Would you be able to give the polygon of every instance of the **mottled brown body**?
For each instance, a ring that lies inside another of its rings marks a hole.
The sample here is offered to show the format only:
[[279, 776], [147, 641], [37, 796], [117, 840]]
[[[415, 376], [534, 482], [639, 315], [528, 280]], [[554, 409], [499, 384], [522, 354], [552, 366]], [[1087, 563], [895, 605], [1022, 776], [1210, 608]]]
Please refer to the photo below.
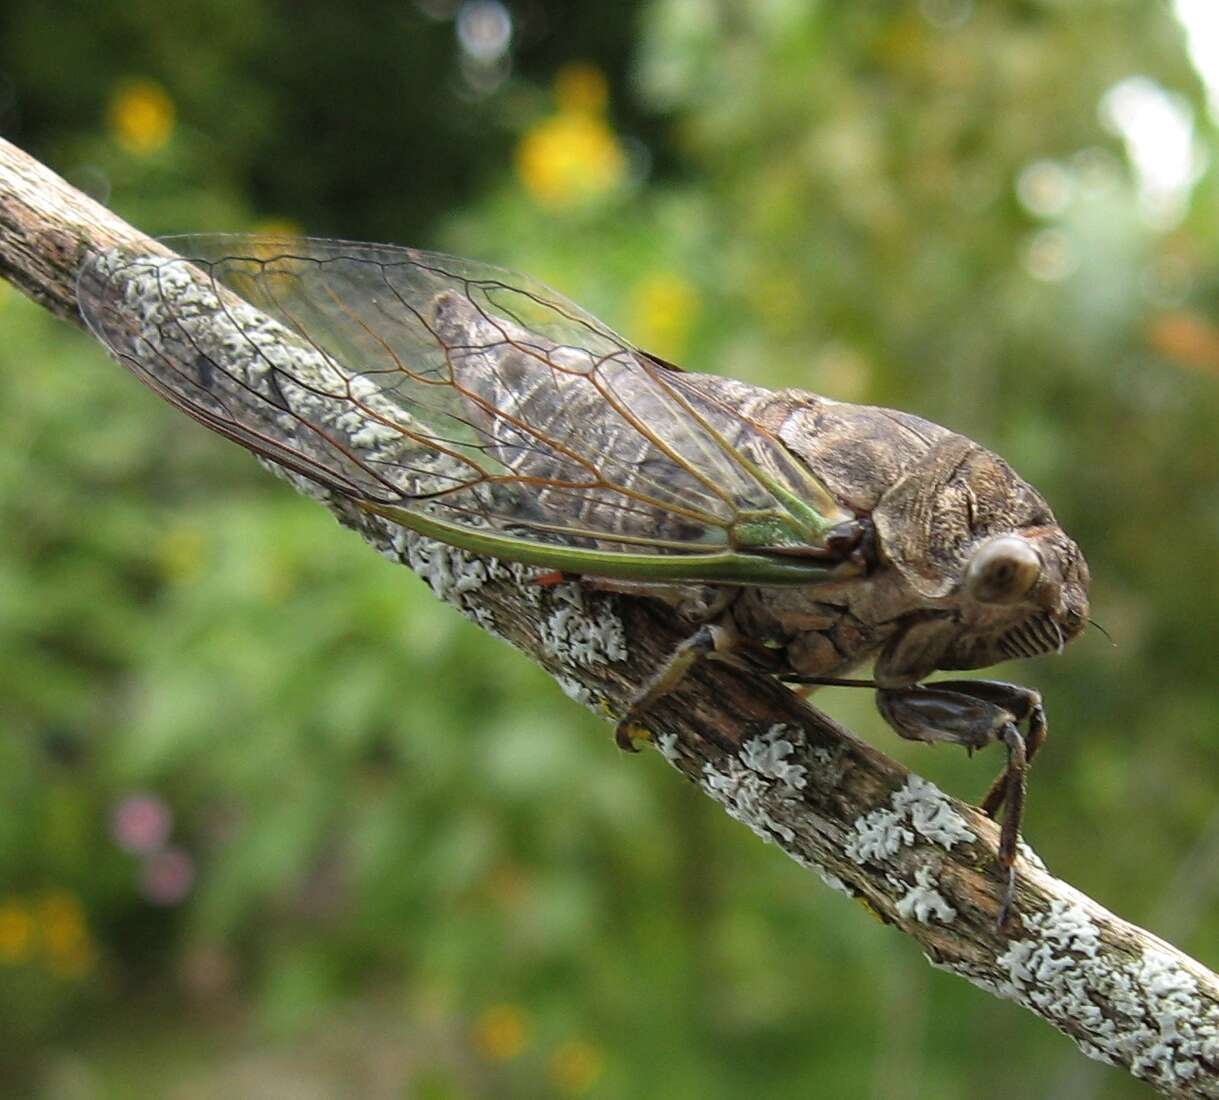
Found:
[[454, 546], [668, 599], [692, 618], [692, 635], [630, 707], [619, 733], [678, 682], [695, 660], [711, 656], [808, 683], [832, 680], [873, 657], [880, 712], [901, 736], [979, 746], [998, 739], [1009, 747], [1009, 767], [983, 803], [988, 812], [1006, 806], [1000, 862], [1012, 869], [1027, 763], [1045, 737], [1044, 715], [1036, 692], [987, 680], [919, 684], [935, 670], [970, 669], [1062, 648], [1086, 623], [1088, 574], [1083, 558], [1040, 495], [999, 458], [965, 437], [911, 415], [682, 371], [635, 348], [574, 305], [529, 279], [454, 257], [344, 242], [200, 237], [180, 242], [192, 259], [110, 252], [94, 258], [82, 270], [78, 296], [89, 327], [146, 383], [199, 421], [356, 506]]
[[[877, 682], [890, 688], [915, 683], [934, 671], [978, 668], [1059, 648], [1084, 629], [1088, 575], [1083, 556], [1059, 528], [1045, 500], [998, 457], [967, 438], [921, 418], [895, 410], [842, 403], [799, 390], [773, 391], [717, 376], [684, 373], [678, 377], [687, 390], [705, 397], [707, 409], [733, 409], [720, 428], [734, 447], [749, 447], [743, 426], [758, 424], [829, 491], [839, 522], [854, 516], [874, 529], [873, 555], [865, 570], [845, 561], [837, 574], [802, 587], [744, 586], [731, 604], [730, 615], [744, 642], [760, 646], [765, 667], [805, 676], [842, 676], [870, 657], [878, 657]], [[626, 485], [645, 475], [655, 455], [626, 425], [613, 426], [583, 390], [566, 396], [531, 357], [508, 350], [500, 367], [481, 378], [525, 395], [517, 410], [533, 422], [551, 423], [558, 417], [586, 424], [585, 452], [601, 467], [617, 452]], [[1035, 546], [1047, 567], [1027, 602], [999, 605], [971, 601], [960, 589], [971, 555], [986, 539], [1017, 532]], [[618, 531], [680, 533], [680, 527], [659, 509], [615, 518]], [[554, 473], [549, 456], [530, 452], [500, 456], [518, 472], [544, 477]], [[654, 591], [683, 608], [713, 605], [715, 594], [668, 586]], [[596, 504], [585, 501], [573, 518], [590, 525]], [[486, 393], [494, 408], [505, 407], [504, 393]], [[673, 464], [657, 464], [662, 475]]]

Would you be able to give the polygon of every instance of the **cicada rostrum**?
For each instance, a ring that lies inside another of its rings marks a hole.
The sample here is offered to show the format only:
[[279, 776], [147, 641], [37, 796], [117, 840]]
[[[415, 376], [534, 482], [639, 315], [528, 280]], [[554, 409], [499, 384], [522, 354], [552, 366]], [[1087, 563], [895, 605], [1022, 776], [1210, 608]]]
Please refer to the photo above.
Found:
[[[981, 804], [992, 817], [1003, 810], [1000, 860], [1012, 879], [1027, 764], [1043, 742], [1047, 726], [1037, 692], [990, 679], [922, 682], [935, 671], [973, 669], [1063, 648], [1086, 624], [1088, 575], [1084, 559], [1040, 495], [997, 456], [960, 434], [906, 413], [688, 372], [636, 348], [589, 314], [535, 281], [476, 262], [402, 248], [320, 240], [215, 237], [175, 239], [164, 253], [114, 250], [90, 257], [79, 280], [80, 307], [92, 331], [150, 387], [206, 426], [385, 520], [466, 550], [649, 593], [680, 606], [691, 619], [691, 636], [624, 714], [618, 737], [701, 656], [714, 656], [800, 684], [863, 684], [875, 689], [881, 715], [905, 739], [1007, 747], [1008, 764]], [[856, 666], [874, 660], [872, 680], [846, 679]]]

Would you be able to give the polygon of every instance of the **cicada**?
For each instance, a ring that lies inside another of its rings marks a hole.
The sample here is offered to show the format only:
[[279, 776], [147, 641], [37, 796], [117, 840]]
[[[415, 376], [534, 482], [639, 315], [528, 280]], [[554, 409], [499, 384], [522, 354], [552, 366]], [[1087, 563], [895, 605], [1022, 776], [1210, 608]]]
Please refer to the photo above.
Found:
[[[1008, 763], [981, 803], [988, 815], [1003, 815], [999, 860], [1007, 872], [1010, 903], [1027, 765], [1047, 736], [1041, 697], [1030, 689], [990, 679], [923, 681], [937, 670], [965, 670], [1061, 650], [1087, 623], [1088, 566], [1039, 493], [1000, 458], [966, 437], [911, 414], [685, 371], [637, 347], [538, 281], [473, 261], [404, 248], [331, 241], [225, 236], [173, 239], [164, 251], [113, 250], [89, 257], [79, 281], [80, 308], [91, 330], [146, 384], [202, 424], [367, 512], [454, 547], [668, 600], [691, 621], [691, 634], [622, 715], [619, 741], [628, 746], [635, 722], [702, 657], [718, 658], [799, 684], [861, 684], [875, 689], [880, 714], [905, 739], [1007, 747]], [[872, 661], [872, 679], [850, 679], [852, 669]]]

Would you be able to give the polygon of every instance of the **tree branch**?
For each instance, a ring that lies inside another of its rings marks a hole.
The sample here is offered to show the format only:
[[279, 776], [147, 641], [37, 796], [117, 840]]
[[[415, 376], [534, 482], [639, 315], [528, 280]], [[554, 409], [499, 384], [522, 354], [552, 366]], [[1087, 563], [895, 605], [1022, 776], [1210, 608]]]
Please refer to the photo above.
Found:
[[[1155, 936], [1122, 920], [1049, 873], [1029, 849], [1023, 848], [1014, 921], [1004, 933], [995, 926], [1003, 885], [995, 860], [997, 826], [973, 808], [950, 798], [813, 709], [775, 681], [703, 661], [681, 687], [648, 712], [655, 743], [666, 760], [742, 822], [835, 888], [863, 900], [878, 917], [915, 939], [930, 961], [1001, 997], [1014, 999], [1071, 1037], [1090, 1056], [1121, 1066], [1172, 1097], [1219, 1097], [1219, 976]], [[576, 582], [539, 586], [531, 569], [474, 556], [414, 535], [288, 475], [381, 552], [415, 570], [440, 598], [543, 665], [569, 695], [606, 717], [622, 713], [628, 700], [689, 630], [664, 604], [643, 597], [607, 594]], [[159, 253], [159, 247], [16, 148], [0, 139], [0, 274], [56, 315], [78, 324], [76, 273], [87, 251], [121, 243]], [[227, 313], [202, 320], [222, 343]]]

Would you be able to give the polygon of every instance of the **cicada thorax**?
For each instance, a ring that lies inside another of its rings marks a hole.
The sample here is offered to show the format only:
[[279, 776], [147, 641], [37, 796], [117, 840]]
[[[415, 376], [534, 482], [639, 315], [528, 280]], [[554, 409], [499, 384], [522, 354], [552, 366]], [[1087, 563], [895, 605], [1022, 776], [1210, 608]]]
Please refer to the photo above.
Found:
[[939, 426], [893, 410], [841, 403], [799, 390], [771, 391], [756, 389], [751, 394], [738, 394], [750, 416], [764, 426], [828, 489], [841, 509], [866, 533], [866, 553], [861, 555], [862, 567], [803, 589], [783, 590], [764, 587], [746, 589], [731, 610], [743, 641], [766, 648], [791, 673], [808, 676], [839, 676], [877, 653], [899, 628], [902, 617], [923, 608], [925, 601], [909, 586], [875, 529], [875, 515], [895, 486], [946, 438], [962, 438]]

